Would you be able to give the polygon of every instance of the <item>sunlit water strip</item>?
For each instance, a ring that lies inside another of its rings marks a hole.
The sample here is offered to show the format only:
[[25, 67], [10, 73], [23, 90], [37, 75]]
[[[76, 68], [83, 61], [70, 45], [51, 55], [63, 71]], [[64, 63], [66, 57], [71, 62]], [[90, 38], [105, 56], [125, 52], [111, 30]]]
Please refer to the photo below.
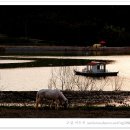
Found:
[[4, 64], [17, 63], [24, 63], [33, 62], [33, 60], [0, 60], [0, 64]]
[[[23, 68], [5, 69], [0, 69], [0, 89], [3, 88], [4, 90], [15, 91], [22, 91], [38, 90], [44, 88], [48, 88], [48, 83], [51, 76], [51, 71], [52, 67], [37, 67], [33, 68], [29, 67], [31, 68]], [[31, 59], [34, 58], [54, 58], [73, 59], [84, 59], [103, 60], [115, 60], [115, 62], [107, 65], [107, 69], [110, 71], [119, 71], [118, 77], [119, 76], [120, 78], [124, 78], [122, 89], [122, 90], [129, 91], [130, 91], [130, 56], [128, 55], [120, 56], [116, 55], [118, 56], [76, 56], [78, 57], [58, 56], [55, 57], [51, 56], [2, 56], [0, 57], [5, 57], [25, 58]], [[112, 90], [112, 86], [108, 86], [103, 89], [107, 91], [109, 90]], [[85, 66], [78, 66], [77, 69], [81, 70]], [[58, 68], [60, 67], [56, 67], [54, 68]], [[30, 62], [32, 61], [30, 60], [29, 60]], [[20, 60], [23, 61], [25, 60]], [[13, 59], [12, 61], [14, 61]], [[17, 59], [16, 61], [18, 61]]]

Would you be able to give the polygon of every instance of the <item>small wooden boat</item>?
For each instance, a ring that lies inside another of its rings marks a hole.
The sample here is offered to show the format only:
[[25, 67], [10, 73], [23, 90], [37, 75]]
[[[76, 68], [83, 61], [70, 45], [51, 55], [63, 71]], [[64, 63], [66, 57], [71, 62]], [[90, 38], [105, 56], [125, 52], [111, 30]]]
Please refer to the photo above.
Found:
[[77, 75], [87, 76], [92, 77], [100, 77], [113, 76], [117, 76], [118, 72], [108, 72], [106, 69], [106, 63], [102, 62], [97, 62], [91, 61], [93, 62], [88, 63], [86, 67], [81, 71], [74, 70], [74, 73]]

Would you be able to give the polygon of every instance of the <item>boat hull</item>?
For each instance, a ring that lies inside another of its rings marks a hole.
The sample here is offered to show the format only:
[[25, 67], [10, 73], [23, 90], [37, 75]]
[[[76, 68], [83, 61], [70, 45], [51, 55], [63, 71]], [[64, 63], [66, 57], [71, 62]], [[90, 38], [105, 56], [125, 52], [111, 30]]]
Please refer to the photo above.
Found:
[[100, 77], [113, 76], [117, 76], [118, 72], [111, 72], [97, 73], [90, 73], [82, 72], [74, 70], [74, 73], [77, 75], [79, 75], [91, 77]]

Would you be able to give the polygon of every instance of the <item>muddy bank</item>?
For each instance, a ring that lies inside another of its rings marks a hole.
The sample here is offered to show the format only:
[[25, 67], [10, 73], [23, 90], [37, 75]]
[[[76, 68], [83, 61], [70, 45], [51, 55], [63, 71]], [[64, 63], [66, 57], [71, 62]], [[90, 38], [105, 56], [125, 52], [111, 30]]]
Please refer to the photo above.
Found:
[[47, 106], [42, 107], [37, 110], [34, 108], [35, 102], [36, 92], [38, 91], [1, 91], [0, 94], [0, 118], [130, 118], [130, 107], [128, 106], [123, 106], [117, 107], [108, 105], [106, 106], [94, 106], [94, 104], [107, 103], [113, 101], [118, 102], [122, 104], [125, 100], [129, 99], [130, 95], [130, 91], [83, 91], [63, 91], [64, 95], [68, 98], [69, 102], [69, 108], [65, 110], [61, 107], [57, 110], [56, 110], [52, 108], [51, 109]]
[[95, 110], [91, 109], [87, 110], [79, 110], [81, 109], [77, 110], [43, 110], [27, 109], [21, 109], [11, 108], [13, 109], [5, 108], [0, 108], [0, 118], [130, 118], [130, 109], [122, 110], [118, 110], [110, 109], [112, 110], [106, 109], [101, 109], [103, 108]]
[[[14, 56], [9, 57], [7, 56], [3, 56], [5, 57], [0, 57], [0, 61], [1, 61], [0, 65], [0, 69], [13, 68], [20, 68], [35, 67], [52, 67], [67, 66], [87, 66], [85, 65], [93, 60], [91, 59], [70, 59], [68, 58], [69, 59], [60, 58], [56, 57], [58, 58], [40, 58], [40, 57], [38, 58], [34, 56], [35, 57], [30, 57], [30, 58], [26, 56], [24, 57], [15, 56], [13, 57]], [[115, 62], [114, 60], [94, 60], [100, 62], [106, 62], [104, 63], [109, 64]], [[8, 63], [5, 62], [7, 59]]]
[[[95, 104], [108, 103], [113, 102], [113, 101], [121, 104], [127, 101], [130, 101], [130, 91], [63, 91], [63, 94], [68, 98], [70, 107], [71, 106], [74, 105], [86, 105], [84, 106]], [[37, 91], [1, 91], [0, 94], [0, 102], [1, 104], [8, 103], [22, 103], [33, 104], [34, 106], [35, 100], [35, 99]], [[129, 106], [129, 103], [128, 104]]]

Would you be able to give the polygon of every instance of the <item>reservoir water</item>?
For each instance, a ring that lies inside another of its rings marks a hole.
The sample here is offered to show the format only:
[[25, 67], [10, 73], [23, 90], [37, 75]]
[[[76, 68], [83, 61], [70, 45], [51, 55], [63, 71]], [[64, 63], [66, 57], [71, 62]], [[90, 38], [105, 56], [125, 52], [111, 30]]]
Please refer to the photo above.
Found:
[[[26, 68], [16, 68], [0, 69], [0, 90], [7, 91], [29, 91], [38, 90], [44, 88], [48, 88], [49, 83], [52, 75], [52, 68], [54, 69], [58, 69], [61, 67], [28, 67]], [[101, 81], [105, 79], [95, 79], [98, 80], [94, 83], [99, 87], [98, 90], [100, 89], [100, 88], [105, 91], [111, 91], [115, 89], [114, 86], [119, 86], [121, 90], [128, 91], [130, 91], [130, 55], [118, 55], [114, 56], [87, 56], [67, 57], [63, 56], [62, 58], [66, 58], [71, 60], [72, 58], [75, 59], [84, 59], [103, 60], [112, 60], [116, 61], [112, 63], [107, 65], [107, 69], [110, 71], [119, 71], [118, 78], [118, 79], [111, 78], [107, 81]], [[0, 60], [0, 64], [4, 63], [13, 63], [20, 62], [18, 63], [25, 62], [30, 62], [30, 58], [45, 58], [45, 56], [15, 56], [16, 58], [19, 57], [26, 58], [26, 60], [25, 61], [21, 60], [11, 60], [3, 59], [5, 60]], [[85, 67], [83, 66], [77, 66], [76, 69], [80, 70]], [[46, 57], [49, 58], [61, 58], [61, 57]], [[73, 74], [73, 70], [71, 70], [72, 72]], [[28, 61], [27, 59], [28, 57]], [[113, 81], [113, 85], [112, 83]], [[104, 83], [104, 87], [103, 85]]]

